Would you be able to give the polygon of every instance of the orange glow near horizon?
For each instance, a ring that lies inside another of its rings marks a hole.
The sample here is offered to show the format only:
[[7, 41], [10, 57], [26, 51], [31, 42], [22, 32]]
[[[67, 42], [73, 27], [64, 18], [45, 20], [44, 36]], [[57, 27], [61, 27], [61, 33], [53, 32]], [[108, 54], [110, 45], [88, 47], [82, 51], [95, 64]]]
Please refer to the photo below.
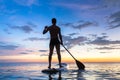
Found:
[[[108, 53], [110, 54], [102, 54], [95, 52], [97, 53], [93, 53], [92, 49], [91, 52], [82, 52], [82, 49], [80, 52], [76, 51], [73, 51], [75, 50], [79, 50], [76, 48], [74, 48], [74, 50], [70, 50], [70, 51], [74, 57], [78, 60], [82, 62], [120, 62], [120, 59], [118, 55], [119, 55], [119, 52], [116, 52], [116, 54]], [[34, 52], [36, 53], [26, 54], [19, 55], [15, 55], [3, 56], [5, 57], [0, 56], [0, 62], [48, 62], [48, 56], [40, 56], [40, 54], [45, 54], [47, 53], [42, 53]], [[73, 58], [66, 52], [61, 52], [62, 60], [62, 62], [75, 62]], [[58, 58], [56, 54], [54, 53], [53, 57], [52, 58], [52, 62], [58, 62]], [[74, 53], [75, 52], [77, 53]]]
[[[0, 61], [9, 62], [48, 62], [48, 57], [47, 56], [45, 57], [41, 57], [37, 55], [31, 55], [27, 56], [29, 55], [25, 56], [26, 55], [22, 56], [10, 56], [12, 57], [8, 56], [4, 57], [5, 58], [0, 58]], [[120, 58], [115, 57], [117, 58], [111, 58], [105, 57], [107, 58], [103, 57], [105, 58], [101, 58], [97, 57], [99, 58], [84, 58], [86, 59], [82, 58], [76, 59], [82, 62], [120, 62]], [[74, 59], [68, 57], [64, 57], [63, 59], [62, 57], [62, 62], [74, 62]], [[58, 62], [58, 60], [56, 56], [53, 56], [52, 61], [53, 62]]]

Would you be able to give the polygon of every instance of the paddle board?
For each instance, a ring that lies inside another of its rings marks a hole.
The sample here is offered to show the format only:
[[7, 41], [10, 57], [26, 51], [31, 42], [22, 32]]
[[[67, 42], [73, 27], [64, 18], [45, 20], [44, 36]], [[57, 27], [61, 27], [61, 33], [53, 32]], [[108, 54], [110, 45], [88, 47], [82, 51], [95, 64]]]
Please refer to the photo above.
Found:
[[65, 68], [53, 68], [49, 69], [43, 69], [42, 71], [43, 73], [47, 73], [50, 74], [48, 73], [52, 74], [59, 73], [57, 72], [63, 71], [67, 71], [67, 69]]

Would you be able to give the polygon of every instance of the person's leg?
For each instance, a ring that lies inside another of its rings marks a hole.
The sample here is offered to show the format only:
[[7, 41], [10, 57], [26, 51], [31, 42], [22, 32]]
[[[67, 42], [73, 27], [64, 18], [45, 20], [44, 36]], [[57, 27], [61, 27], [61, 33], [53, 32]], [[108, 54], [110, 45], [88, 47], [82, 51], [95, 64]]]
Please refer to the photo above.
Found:
[[56, 47], [57, 55], [58, 55], [59, 67], [63, 67], [61, 65], [61, 59], [60, 48], [60, 44], [57, 44]]
[[52, 57], [54, 46], [55, 45], [50, 45], [49, 48], [50, 49], [49, 51], [49, 55], [48, 59], [49, 57], [48, 61], [49, 59], [49, 64], [48, 68], [51, 68], [51, 63]]

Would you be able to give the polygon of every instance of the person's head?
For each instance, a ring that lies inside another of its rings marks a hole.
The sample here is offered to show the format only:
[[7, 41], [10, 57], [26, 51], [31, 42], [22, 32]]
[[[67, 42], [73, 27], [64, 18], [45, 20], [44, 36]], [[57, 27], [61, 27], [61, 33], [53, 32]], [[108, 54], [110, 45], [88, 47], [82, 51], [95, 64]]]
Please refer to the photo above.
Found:
[[56, 18], [52, 18], [52, 24], [55, 25], [56, 23]]

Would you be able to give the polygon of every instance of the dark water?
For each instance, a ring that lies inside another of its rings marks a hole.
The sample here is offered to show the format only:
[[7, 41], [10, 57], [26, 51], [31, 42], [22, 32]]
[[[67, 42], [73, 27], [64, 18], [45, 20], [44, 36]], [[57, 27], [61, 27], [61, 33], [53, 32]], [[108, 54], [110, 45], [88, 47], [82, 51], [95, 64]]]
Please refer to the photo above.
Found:
[[[0, 63], [0, 80], [120, 80], [120, 63], [85, 63], [86, 67], [85, 71], [78, 71], [75, 63], [68, 64], [67, 69], [66, 71], [59, 72], [55, 74], [46, 74], [41, 72], [41, 70], [46, 69], [48, 65], [45, 63]], [[51, 65], [54, 67], [59, 67], [54, 63]]]

